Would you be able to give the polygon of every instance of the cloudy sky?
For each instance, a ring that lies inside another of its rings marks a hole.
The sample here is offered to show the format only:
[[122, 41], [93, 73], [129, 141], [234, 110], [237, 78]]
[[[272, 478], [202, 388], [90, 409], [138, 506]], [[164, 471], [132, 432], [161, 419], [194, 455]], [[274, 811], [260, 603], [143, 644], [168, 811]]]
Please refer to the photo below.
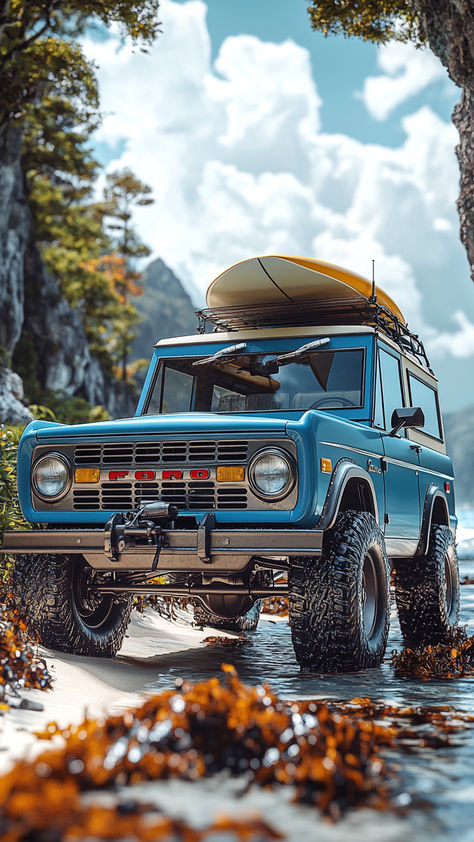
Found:
[[156, 204], [137, 213], [136, 225], [155, 256], [161, 256], [189, 288], [198, 306], [211, 279], [229, 265], [248, 256], [268, 253], [299, 254], [334, 261], [368, 276], [375, 257], [377, 281], [398, 301], [413, 331], [421, 333], [440, 379], [444, 410], [474, 403], [474, 292], [465, 255], [459, 241], [455, 204], [459, 179], [454, 147], [458, 138], [449, 117], [459, 94], [432, 53], [396, 43], [379, 50], [360, 41], [320, 37], [311, 31], [304, 0], [181, 0], [161, 0], [162, 36], [148, 55], [136, 51], [113, 35], [105, 40], [87, 39], [84, 49], [97, 65], [105, 120], [97, 135], [97, 154], [110, 170], [127, 166], [153, 187]]

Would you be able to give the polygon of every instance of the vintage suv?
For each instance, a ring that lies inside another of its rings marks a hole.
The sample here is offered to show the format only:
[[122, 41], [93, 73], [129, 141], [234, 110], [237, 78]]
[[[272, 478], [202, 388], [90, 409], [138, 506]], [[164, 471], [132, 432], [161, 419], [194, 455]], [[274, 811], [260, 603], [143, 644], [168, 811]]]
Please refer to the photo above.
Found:
[[25, 610], [29, 627], [45, 646], [79, 654], [113, 656], [120, 647], [129, 619], [133, 594], [157, 594], [191, 598], [197, 624], [236, 630], [256, 628], [262, 597], [287, 594], [295, 655], [302, 668], [322, 672], [357, 670], [379, 666], [385, 653], [390, 613], [390, 567], [394, 570], [395, 592], [403, 637], [409, 643], [447, 639], [458, 622], [459, 580], [454, 538], [456, 526], [452, 464], [446, 453], [436, 382], [420, 341], [408, 329], [396, 304], [376, 284], [333, 264], [296, 257], [268, 256], [246, 260], [227, 270], [210, 285], [198, 335], [162, 340], [156, 346], [134, 418], [73, 426], [36, 420], [25, 429], [18, 451], [18, 490], [24, 517], [41, 529], [6, 533], [4, 551], [17, 554], [14, 589]]

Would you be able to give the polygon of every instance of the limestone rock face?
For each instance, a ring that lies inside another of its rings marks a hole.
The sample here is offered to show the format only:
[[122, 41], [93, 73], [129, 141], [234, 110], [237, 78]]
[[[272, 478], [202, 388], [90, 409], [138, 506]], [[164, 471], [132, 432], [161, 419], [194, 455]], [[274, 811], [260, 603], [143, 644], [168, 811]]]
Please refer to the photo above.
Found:
[[460, 192], [458, 200], [461, 239], [466, 249], [471, 269], [471, 276], [474, 281], [474, 5], [471, 0], [415, 0], [415, 4], [419, 11], [424, 35], [428, 40], [431, 48], [447, 69], [449, 76], [461, 90], [461, 100], [453, 112], [453, 121], [458, 130], [460, 141], [456, 151], [460, 167]]
[[8, 353], [12, 352], [20, 336], [23, 320], [23, 258], [26, 243], [30, 234], [31, 221], [24, 190], [20, 161], [22, 135], [18, 128], [0, 132], [0, 344]]
[[[31, 216], [28, 205], [21, 165], [22, 130], [9, 126], [0, 130], [0, 364], [11, 355], [22, 335], [28, 335], [36, 380], [43, 388], [63, 392], [67, 395], [86, 398], [92, 405], [104, 405], [113, 417], [133, 415], [137, 397], [128, 386], [116, 380], [103, 371], [98, 360], [93, 357], [79, 316], [61, 295], [56, 281], [47, 274], [35, 243]], [[21, 423], [31, 420], [31, 415], [22, 403], [22, 380], [8, 368], [1, 368], [0, 420]]]
[[23, 384], [19, 375], [7, 368], [0, 367], [0, 424], [9, 423], [21, 425], [26, 424], [33, 420], [33, 416], [23, 402]]
[[128, 386], [104, 373], [97, 359], [92, 356], [84, 329], [79, 316], [70, 306], [60, 293], [57, 283], [46, 271], [34, 242], [30, 238], [25, 251], [24, 268], [25, 290], [24, 315], [24, 329], [32, 337], [37, 363], [36, 378], [44, 388], [63, 392], [68, 396], [77, 396], [85, 398], [93, 405], [104, 405], [113, 417], [133, 415], [136, 403], [136, 397]]

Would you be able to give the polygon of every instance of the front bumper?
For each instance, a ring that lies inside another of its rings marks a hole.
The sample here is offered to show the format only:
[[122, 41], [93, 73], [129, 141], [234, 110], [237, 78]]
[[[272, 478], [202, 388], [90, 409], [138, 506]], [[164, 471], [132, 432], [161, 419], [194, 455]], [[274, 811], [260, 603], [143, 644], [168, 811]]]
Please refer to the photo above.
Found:
[[0, 553], [13, 554], [35, 553], [68, 555], [81, 554], [94, 569], [105, 571], [126, 571], [149, 572], [153, 569], [158, 574], [168, 572], [204, 572], [208, 575], [243, 571], [255, 557], [270, 559], [285, 557], [321, 556], [323, 531], [290, 529], [228, 529], [212, 528], [202, 524], [198, 529], [162, 529], [160, 533], [162, 544], [156, 565], [156, 541], [144, 530], [124, 531], [113, 553], [110, 547], [110, 535], [102, 529], [57, 529], [6, 532]]

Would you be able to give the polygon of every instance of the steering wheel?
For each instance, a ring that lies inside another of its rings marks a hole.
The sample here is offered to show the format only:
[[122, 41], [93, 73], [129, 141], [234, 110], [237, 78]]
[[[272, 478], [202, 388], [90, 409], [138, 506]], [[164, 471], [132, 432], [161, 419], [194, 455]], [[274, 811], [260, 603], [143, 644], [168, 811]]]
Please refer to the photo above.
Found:
[[[313, 402], [307, 409], [315, 409], [320, 407], [326, 403], [327, 404], [328, 402], [332, 404], [336, 401], [340, 402], [342, 406], [353, 407], [357, 406], [353, 402], [346, 398], [342, 397], [337, 397], [333, 398], [329, 397], [323, 397]], [[340, 408], [338, 407], [330, 407], [333, 408]]]

